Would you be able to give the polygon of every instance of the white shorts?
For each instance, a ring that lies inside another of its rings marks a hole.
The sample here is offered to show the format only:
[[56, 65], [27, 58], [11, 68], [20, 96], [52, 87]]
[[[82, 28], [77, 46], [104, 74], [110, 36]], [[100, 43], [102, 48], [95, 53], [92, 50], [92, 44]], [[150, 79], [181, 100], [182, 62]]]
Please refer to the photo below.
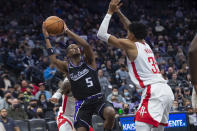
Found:
[[168, 122], [169, 114], [170, 109], [174, 100], [174, 96], [172, 91], [170, 87], [167, 84], [163, 83], [158, 83], [147, 86], [142, 93], [142, 98], [136, 114], [135, 120], [137, 121], [146, 123], [155, 126], [153, 127], [158, 127], [159, 125], [168, 126]]
[[57, 118], [57, 123], [59, 131], [72, 131], [74, 127], [73, 125], [74, 119], [73, 117], [69, 116], [68, 116], [63, 115], [60, 113]]

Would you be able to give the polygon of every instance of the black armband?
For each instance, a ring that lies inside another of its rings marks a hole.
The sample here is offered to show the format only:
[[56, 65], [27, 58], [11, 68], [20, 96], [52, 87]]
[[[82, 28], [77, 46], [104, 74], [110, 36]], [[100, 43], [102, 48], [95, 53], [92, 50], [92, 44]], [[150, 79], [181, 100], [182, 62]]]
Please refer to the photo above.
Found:
[[48, 39], [50, 40], [50, 36], [46, 37], [44, 37], [45, 40]]
[[48, 47], [47, 52], [49, 56], [55, 54], [55, 52], [53, 48], [49, 48]]

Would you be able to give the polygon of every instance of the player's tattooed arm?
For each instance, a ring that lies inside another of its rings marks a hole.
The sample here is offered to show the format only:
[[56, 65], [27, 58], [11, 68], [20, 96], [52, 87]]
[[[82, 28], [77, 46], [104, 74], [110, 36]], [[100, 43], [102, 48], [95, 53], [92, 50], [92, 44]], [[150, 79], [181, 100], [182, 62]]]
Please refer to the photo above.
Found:
[[122, 24], [123, 24], [125, 30], [128, 30], [129, 28], [129, 24], [130, 26], [131, 22], [120, 10], [119, 8], [117, 11], [117, 13], [118, 15]]
[[189, 48], [189, 66], [191, 77], [192, 84], [194, 85], [196, 91], [197, 93], [197, 68], [196, 70], [197, 64], [197, 34], [196, 34], [193, 40], [192, 41], [192, 42]]
[[66, 61], [62, 61], [56, 58], [56, 54], [54, 52], [51, 44], [49, 39], [49, 35], [46, 29], [45, 24], [43, 21], [42, 29], [46, 44], [46, 47], [49, 54], [50, 52], [49, 56], [50, 60], [58, 69], [60, 71], [64, 73], [66, 73], [68, 70], [68, 63]]
[[68, 36], [76, 41], [79, 45], [83, 47], [84, 52], [85, 56], [85, 60], [87, 64], [91, 66], [92, 68], [96, 69], [96, 65], [94, 53], [91, 46], [88, 44], [88, 42], [72, 31], [67, 28], [66, 24], [64, 24], [64, 28], [65, 32]]

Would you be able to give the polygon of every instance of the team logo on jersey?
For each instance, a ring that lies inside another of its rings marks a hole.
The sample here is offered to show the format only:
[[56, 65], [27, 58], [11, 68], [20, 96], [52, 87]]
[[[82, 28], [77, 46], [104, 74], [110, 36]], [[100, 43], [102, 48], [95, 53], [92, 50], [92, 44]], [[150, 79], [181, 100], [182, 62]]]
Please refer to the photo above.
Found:
[[140, 116], [144, 117], [143, 116], [144, 114], [148, 112], [145, 111], [145, 106], [142, 106], [139, 112], [140, 112]]
[[77, 81], [78, 80], [87, 74], [88, 74], [89, 70], [85, 68], [86, 69], [81, 70], [83, 71], [78, 71], [78, 73], [76, 74], [72, 73], [71, 72], [70, 77], [73, 81]]

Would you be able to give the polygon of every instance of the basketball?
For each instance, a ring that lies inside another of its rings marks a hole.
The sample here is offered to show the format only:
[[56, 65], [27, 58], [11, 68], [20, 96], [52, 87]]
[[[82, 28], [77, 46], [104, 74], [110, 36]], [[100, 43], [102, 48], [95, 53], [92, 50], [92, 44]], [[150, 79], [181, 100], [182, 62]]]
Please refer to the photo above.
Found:
[[52, 16], [48, 17], [45, 21], [45, 23], [46, 29], [49, 34], [56, 35], [61, 34], [63, 31], [64, 25], [64, 21], [60, 18], [56, 16]]

